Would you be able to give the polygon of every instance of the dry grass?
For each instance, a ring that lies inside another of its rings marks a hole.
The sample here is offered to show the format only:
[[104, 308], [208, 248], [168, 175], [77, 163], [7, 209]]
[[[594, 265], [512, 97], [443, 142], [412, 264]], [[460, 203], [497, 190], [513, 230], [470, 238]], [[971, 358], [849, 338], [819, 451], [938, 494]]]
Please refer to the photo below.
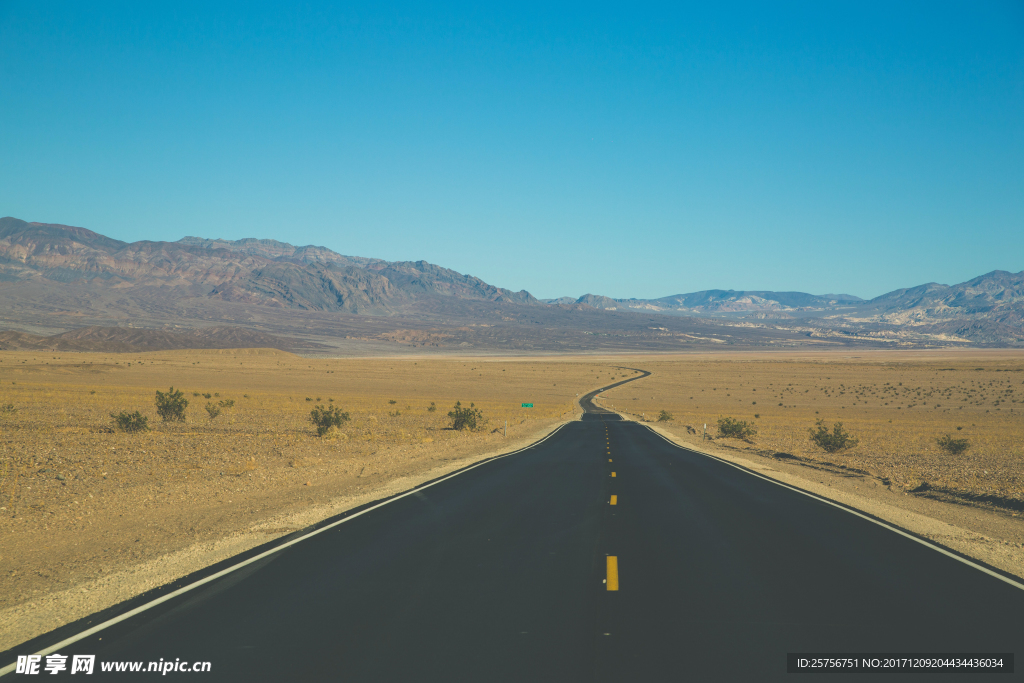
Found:
[[[750, 444], [730, 439], [719, 440], [732, 446], [791, 455], [808, 461], [864, 470], [896, 488], [1016, 511], [1024, 510], [1024, 353], [975, 351], [947, 354], [882, 352], [857, 356], [774, 354], [735, 356], [705, 356], [643, 361], [640, 366], [655, 373], [648, 379], [607, 392], [606, 405], [654, 421], [663, 409], [675, 416], [668, 426], [676, 434], [687, 435], [686, 424], [701, 432], [706, 422], [710, 436], [717, 437], [717, 420], [726, 416], [755, 423], [758, 432]], [[830, 455], [813, 446], [808, 437], [818, 418], [830, 427], [838, 421], [860, 442], [855, 448]], [[938, 447], [935, 439], [946, 434], [970, 440], [970, 449], [958, 456], [949, 456]]]

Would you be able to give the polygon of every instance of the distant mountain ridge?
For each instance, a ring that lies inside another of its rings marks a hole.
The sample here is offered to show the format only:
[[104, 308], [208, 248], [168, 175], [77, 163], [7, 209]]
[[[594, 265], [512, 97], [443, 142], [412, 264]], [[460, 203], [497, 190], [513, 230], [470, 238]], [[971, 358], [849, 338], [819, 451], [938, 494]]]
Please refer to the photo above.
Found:
[[[35, 329], [65, 329], [76, 319], [102, 327], [145, 318], [154, 328], [192, 320], [197, 326], [268, 320], [270, 310], [377, 317], [403, 317], [457, 328], [465, 338], [469, 326], [517, 328], [511, 336], [492, 335], [496, 339], [526, 339], [528, 328], [553, 335], [564, 326], [617, 324], [622, 329], [662, 330], [641, 316], [655, 314], [699, 320], [705, 337], [709, 325], [740, 327], [842, 340], [856, 338], [966, 343], [1024, 345], [1024, 272], [995, 271], [956, 285], [927, 284], [896, 290], [870, 300], [846, 294], [815, 295], [799, 292], [709, 290], [650, 299], [616, 299], [595, 294], [539, 301], [526, 291], [515, 292], [425, 261], [391, 262], [375, 258], [343, 255], [321, 246], [298, 246], [270, 239], [230, 240], [186, 237], [174, 242], [153, 241], [123, 242], [80, 227], [29, 222], [10, 217], [0, 218], [0, 302], [6, 321], [34, 320]], [[281, 329], [287, 333], [316, 332], [289, 312]], [[628, 319], [620, 314], [643, 314]]]
[[544, 301], [551, 303], [580, 303], [607, 310], [632, 310], [642, 312], [671, 313], [700, 315], [789, 310], [822, 310], [839, 306], [863, 303], [862, 299], [853, 295], [841, 294], [814, 295], [800, 292], [745, 291], [723, 290], [706, 290], [698, 292], [674, 295], [653, 299], [614, 299], [605, 296], [586, 294], [574, 300], [568, 297]]
[[588, 293], [575, 300], [568, 297], [544, 301], [553, 304], [577, 303], [605, 310], [678, 315], [725, 317], [758, 320], [804, 320], [819, 318], [841, 325], [878, 324], [903, 328], [915, 328], [919, 331], [948, 337], [992, 343], [1017, 343], [1024, 340], [1024, 271], [1014, 273], [996, 270], [955, 286], [931, 283], [893, 291], [869, 300], [846, 294], [814, 295], [796, 292], [711, 290], [652, 299], [615, 299]]
[[45, 281], [60, 283], [80, 282], [109, 288], [132, 289], [175, 289], [181, 297], [198, 297], [277, 307], [384, 315], [403, 311], [433, 297], [528, 304], [540, 303], [526, 291], [514, 292], [427, 262], [389, 262], [378, 259], [343, 256], [321, 246], [298, 247], [273, 240], [248, 239], [233, 241], [187, 237], [176, 242], [141, 241], [130, 243], [114, 240], [84, 228], [27, 222], [10, 217], [0, 218], [0, 282]]

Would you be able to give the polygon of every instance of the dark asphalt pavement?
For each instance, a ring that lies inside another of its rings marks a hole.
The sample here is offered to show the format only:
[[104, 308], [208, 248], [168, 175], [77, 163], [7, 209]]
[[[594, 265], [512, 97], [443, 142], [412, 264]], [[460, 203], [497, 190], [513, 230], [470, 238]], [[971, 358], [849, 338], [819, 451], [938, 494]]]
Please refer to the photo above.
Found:
[[[829, 679], [851, 675], [786, 674], [787, 652], [1015, 652], [1024, 640], [1024, 590], [842, 509], [765, 480], [710, 457], [675, 447], [641, 424], [620, 421], [615, 414], [591, 412], [533, 448], [485, 464], [380, 507], [59, 650], [60, 654], [97, 654], [97, 661], [210, 661], [212, 672], [168, 675], [208, 681], [674, 681]], [[154, 680], [159, 674], [97, 674], [88, 680]], [[619, 590], [608, 591], [608, 555], [617, 558]], [[941, 674], [941, 681], [977, 678], [977, 674]], [[1018, 680], [1017, 674], [996, 676], [996, 680]]]

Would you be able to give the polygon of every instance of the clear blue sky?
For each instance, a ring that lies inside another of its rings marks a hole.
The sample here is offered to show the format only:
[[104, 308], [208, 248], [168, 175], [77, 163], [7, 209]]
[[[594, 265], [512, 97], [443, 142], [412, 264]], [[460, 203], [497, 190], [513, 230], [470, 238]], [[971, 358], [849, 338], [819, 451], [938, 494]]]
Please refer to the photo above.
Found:
[[266, 237], [392, 260], [424, 259], [543, 297], [596, 293], [619, 297], [652, 297], [711, 288], [844, 292], [866, 297], [930, 281], [956, 283], [995, 269], [1024, 270], [1024, 2], [864, 2], [521, 5], [517, 3], [346, 5], [240, 2], [0, 2], [0, 215], [82, 226], [123, 240], [176, 240], [183, 236]]

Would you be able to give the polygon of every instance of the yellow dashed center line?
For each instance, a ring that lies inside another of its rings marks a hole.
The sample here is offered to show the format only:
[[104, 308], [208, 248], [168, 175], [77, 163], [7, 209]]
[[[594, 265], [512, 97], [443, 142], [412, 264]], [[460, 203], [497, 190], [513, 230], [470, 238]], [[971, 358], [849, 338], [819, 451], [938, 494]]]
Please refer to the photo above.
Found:
[[619, 589], [618, 567], [617, 556], [607, 556], [607, 575], [606, 586], [608, 591], [618, 591]]
[[[607, 591], [619, 591], [618, 565], [618, 560], [616, 556], [607, 556], [606, 587]], [[609, 504], [613, 506], [617, 506], [617, 495], [610, 495]], [[610, 440], [606, 438], [607, 446], [607, 454], [611, 455]], [[609, 474], [613, 478], [617, 478], [617, 474], [614, 471]], [[610, 456], [607, 461], [610, 463], [614, 461]]]

